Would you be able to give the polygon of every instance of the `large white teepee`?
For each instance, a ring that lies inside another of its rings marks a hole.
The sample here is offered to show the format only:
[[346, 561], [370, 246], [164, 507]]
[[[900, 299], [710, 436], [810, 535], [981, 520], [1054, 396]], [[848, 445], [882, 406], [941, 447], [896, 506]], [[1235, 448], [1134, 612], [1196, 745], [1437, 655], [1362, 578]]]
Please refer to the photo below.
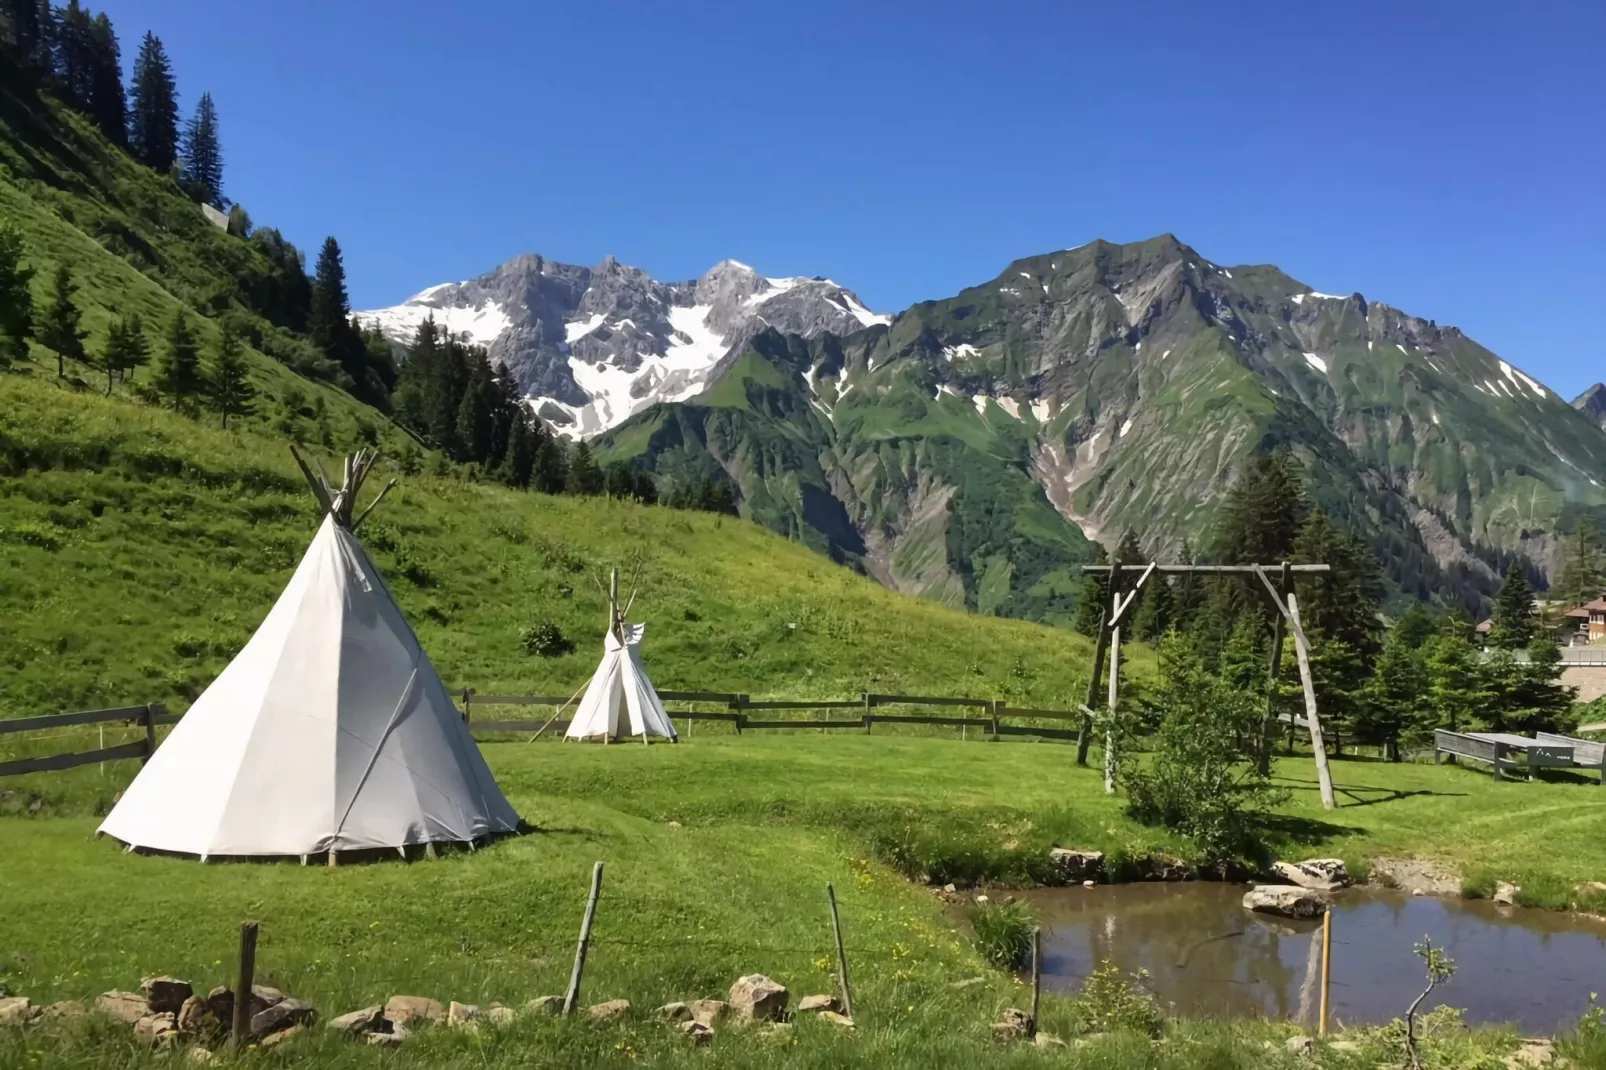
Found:
[[646, 742], [650, 735], [677, 741], [676, 732], [640, 661], [639, 648], [646, 626], [625, 624], [616, 609], [612, 616], [615, 624], [606, 633], [603, 659], [588, 686], [566, 733], [566, 738], [611, 740], [639, 736]]
[[352, 504], [374, 455], [363, 452], [347, 461], [345, 486], [338, 491], [306, 471], [327, 515], [287, 587], [248, 643], [192, 706], [136, 778], [99, 829], [132, 847], [207, 856], [304, 856], [349, 850], [468, 840], [516, 829], [520, 820], [497, 786], [470, 732], [378, 572], [352, 533]]

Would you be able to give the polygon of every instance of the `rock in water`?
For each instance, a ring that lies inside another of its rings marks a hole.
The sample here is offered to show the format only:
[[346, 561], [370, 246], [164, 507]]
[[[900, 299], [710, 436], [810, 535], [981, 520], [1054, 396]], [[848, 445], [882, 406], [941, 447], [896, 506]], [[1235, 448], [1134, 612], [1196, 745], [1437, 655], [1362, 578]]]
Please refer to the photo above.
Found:
[[1244, 909], [1291, 918], [1318, 918], [1328, 910], [1328, 903], [1326, 899], [1312, 890], [1294, 886], [1258, 885], [1243, 896]]
[[1058, 877], [1067, 884], [1079, 883], [1096, 877], [1102, 872], [1104, 856], [1102, 852], [1077, 850], [1055, 847], [1049, 851], [1050, 862], [1055, 868]]
[[1275, 862], [1272, 867], [1277, 876], [1290, 884], [1312, 890], [1328, 891], [1343, 887], [1351, 883], [1344, 862], [1338, 859], [1310, 859], [1298, 862]]
[[1493, 903], [1504, 905], [1515, 905], [1517, 895], [1520, 891], [1520, 887], [1504, 881], [1499, 881], [1492, 898]]
[[778, 1021], [785, 1015], [789, 999], [788, 990], [766, 976], [759, 974], [752, 974], [741, 977], [732, 985], [729, 995], [729, 1003], [742, 1021]]

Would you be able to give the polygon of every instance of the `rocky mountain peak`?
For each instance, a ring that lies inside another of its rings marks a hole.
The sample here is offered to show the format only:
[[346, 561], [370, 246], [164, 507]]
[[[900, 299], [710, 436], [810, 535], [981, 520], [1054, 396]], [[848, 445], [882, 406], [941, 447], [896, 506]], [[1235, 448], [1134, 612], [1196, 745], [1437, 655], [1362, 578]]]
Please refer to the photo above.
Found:
[[1592, 422], [1606, 431], [1606, 383], [1597, 383], [1587, 389], [1573, 402], [1573, 406]]

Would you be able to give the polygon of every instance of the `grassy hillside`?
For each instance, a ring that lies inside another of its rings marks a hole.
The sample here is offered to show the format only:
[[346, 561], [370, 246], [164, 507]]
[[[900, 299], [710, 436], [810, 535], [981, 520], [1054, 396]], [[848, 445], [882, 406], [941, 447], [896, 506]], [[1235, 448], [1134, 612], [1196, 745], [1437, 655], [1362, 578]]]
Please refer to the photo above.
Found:
[[[822, 696], [897, 689], [1005, 697], [1025, 705], [1068, 705], [1085, 677], [1089, 645], [1080, 637], [1014, 621], [971, 616], [889, 591], [755, 525], [729, 518], [592, 499], [554, 498], [419, 474], [407, 477], [365, 527], [365, 541], [449, 685], [570, 692], [593, 670], [602, 638], [605, 601], [596, 581], [613, 565], [642, 576], [634, 617], [648, 623], [647, 664], [659, 685]], [[182, 707], [208, 683], [268, 611], [316, 528], [315, 507], [282, 439], [252, 431], [222, 431], [155, 408], [68, 390], [38, 372], [0, 376], [0, 657], [10, 677], [0, 695], [0, 716], [163, 699]], [[520, 631], [545, 620], [578, 644], [574, 654], [547, 659], [524, 652]]]

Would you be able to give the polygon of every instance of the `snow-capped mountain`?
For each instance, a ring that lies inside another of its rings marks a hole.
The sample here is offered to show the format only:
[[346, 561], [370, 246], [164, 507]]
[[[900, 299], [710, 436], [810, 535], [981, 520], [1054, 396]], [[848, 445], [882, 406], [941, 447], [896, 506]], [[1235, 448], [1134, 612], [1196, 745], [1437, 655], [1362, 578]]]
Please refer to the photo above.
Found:
[[702, 391], [710, 372], [727, 352], [767, 327], [811, 337], [826, 332], [842, 336], [891, 319], [871, 312], [852, 292], [825, 278], [769, 278], [734, 260], [723, 261], [693, 282], [662, 283], [610, 256], [592, 269], [564, 264], [525, 254], [478, 278], [432, 286], [394, 307], [354, 314], [398, 342], [408, 342], [425, 318], [488, 349], [492, 361], [505, 363], [538, 413], [554, 428], [568, 436], [587, 436], [606, 430], [651, 404], [687, 400]]

